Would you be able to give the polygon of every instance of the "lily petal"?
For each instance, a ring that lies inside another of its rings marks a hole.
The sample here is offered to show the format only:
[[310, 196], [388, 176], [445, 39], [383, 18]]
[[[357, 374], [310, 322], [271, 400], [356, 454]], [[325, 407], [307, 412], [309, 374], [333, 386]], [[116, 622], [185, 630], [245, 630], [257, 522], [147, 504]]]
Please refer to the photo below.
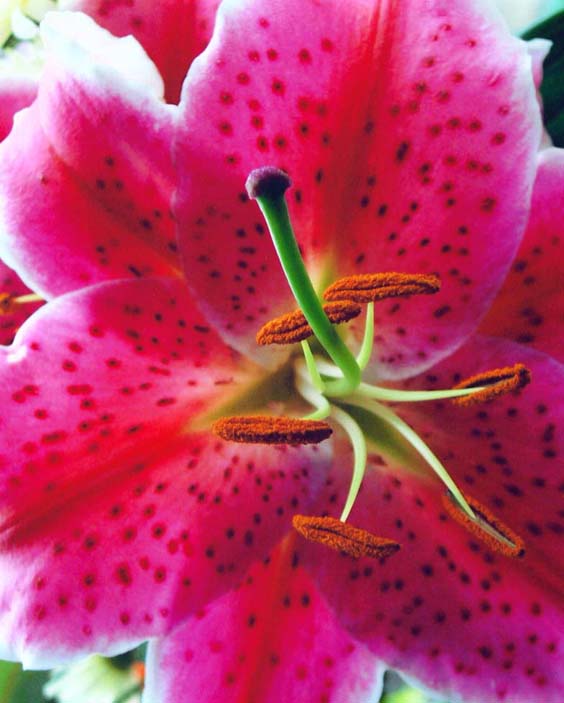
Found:
[[156, 703], [171, 703], [180, 700], [214, 703], [219, 700], [240, 700], [249, 703], [292, 703], [303, 700], [325, 703], [361, 703], [378, 700], [382, 689], [383, 667], [377, 659], [342, 630], [331, 611], [304, 570], [296, 564], [293, 534], [263, 563], [255, 564], [241, 586], [208, 606], [164, 639], [151, 643], [149, 647], [145, 698]]
[[168, 103], [178, 103], [181, 86], [189, 66], [195, 57], [204, 50], [212, 33], [216, 10], [220, 0], [158, 0], [138, 0], [134, 3], [117, 3], [106, 0], [63, 0], [60, 4], [62, 9], [77, 10], [92, 16], [98, 24], [118, 36], [125, 36], [131, 34], [139, 41], [156, 65], [165, 83], [165, 96]]
[[485, 334], [505, 337], [541, 350], [564, 362], [564, 346], [562, 342], [562, 330], [564, 326], [564, 281], [563, 276], [564, 254], [564, 230], [562, 219], [564, 208], [564, 192], [562, 186], [564, 175], [564, 149], [550, 148], [540, 154], [529, 223], [522, 243], [506, 280], [491, 309], [479, 329]]
[[13, 130], [0, 146], [0, 199], [1, 255], [33, 289], [48, 298], [101, 280], [155, 274], [178, 275], [174, 225], [169, 205], [174, 181], [169, 150], [173, 127], [172, 108], [162, 103], [162, 81], [153, 65], [133, 38], [116, 39], [82, 13], [51, 13], [41, 26], [47, 46], [47, 61], [37, 99], [31, 108], [18, 114]]
[[[444, 462], [457, 483], [525, 541], [525, 556], [513, 559], [493, 551], [448, 516], [440, 499], [444, 489], [419, 465], [372, 454], [371, 465], [350, 522], [401, 544], [400, 551], [384, 563], [366, 561], [352, 562], [307, 545], [306, 563], [347, 629], [387, 663], [454, 703], [559, 702], [564, 684], [562, 662], [564, 615], [561, 597], [564, 574], [559, 538], [562, 533], [562, 480], [559, 459], [564, 449], [561, 434], [563, 407], [553, 390], [564, 383], [563, 367], [542, 354], [502, 340], [476, 340], [408, 386], [444, 387], [478, 370], [519, 359], [531, 369], [533, 382], [520, 393], [503, 397], [481, 407], [454, 407], [448, 401], [397, 408]], [[326, 496], [316, 512], [340, 506], [346, 494], [341, 468], [352, 460], [338, 455], [334, 460], [339, 473], [329, 480]]]
[[[361, 497], [352, 512], [351, 521], [372, 532], [400, 542], [401, 550], [385, 562], [367, 559], [356, 561], [310, 545], [304, 546], [303, 559], [343, 625], [385, 663], [442, 698], [457, 703], [560, 703], [562, 688], [562, 634], [564, 622], [560, 595], [528, 571], [528, 555], [521, 561], [490, 553], [478, 540], [446, 515], [436, 485], [372, 454], [373, 469], [366, 478]], [[335, 495], [344, 500], [345, 488], [337, 477], [329, 487], [325, 507], [331, 510]]]
[[166, 279], [106, 283], [61, 297], [41, 309], [24, 324], [11, 347], [2, 351], [2, 403], [10, 411], [2, 417], [3, 450], [0, 473], [0, 545], [4, 568], [0, 594], [0, 657], [22, 660], [26, 666], [50, 667], [94, 650], [112, 655], [168, 630], [207, 601], [234, 586], [257, 555], [266, 555], [287, 530], [295, 507], [309, 504], [321, 480], [327, 449], [243, 447], [223, 443], [210, 433], [201, 415], [255, 378], [256, 370], [240, 360], [201, 319], [181, 282]]
[[[398, 379], [425, 368], [457, 347], [475, 326], [502, 281], [524, 229], [542, 130], [527, 45], [510, 36], [496, 11], [483, 2], [426, 2], [284, 3], [253, 0], [244, 4], [229, 0], [221, 6], [213, 42], [189, 70], [181, 102], [181, 129], [175, 158], [182, 167], [177, 204], [185, 266], [191, 284], [233, 344], [248, 351], [250, 334], [287, 302], [287, 286], [254, 204], [249, 204], [241, 193], [246, 175], [259, 165], [274, 164], [289, 172], [295, 187], [289, 193], [292, 217], [307, 264], [321, 287], [336, 275], [378, 271], [435, 272], [442, 277], [443, 289], [436, 297], [378, 306], [381, 376]], [[201, 104], [207, 105], [206, 119], [201, 119]], [[210, 276], [219, 286], [210, 292]]]

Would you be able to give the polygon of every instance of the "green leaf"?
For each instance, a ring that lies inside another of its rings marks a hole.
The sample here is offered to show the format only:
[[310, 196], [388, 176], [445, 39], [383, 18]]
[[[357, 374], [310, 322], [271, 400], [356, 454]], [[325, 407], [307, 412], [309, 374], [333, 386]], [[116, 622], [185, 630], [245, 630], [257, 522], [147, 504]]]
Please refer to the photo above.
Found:
[[555, 145], [564, 147], [564, 14], [563, 10], [548, 19], [530, 28], [522, 35], [524, 39], [529, 39], [541, 37], [552, 41], [553, 45], [543, 65], [543, 81], [541, 87], [541, 93], [543, 100], [545, 125]]
[[23, 671], [20, 664], [0, 660], [0, 703], [42, 703], [46, 700], [42, 695], [42, 689], [47, 677], [47, 672], [41, 671]]

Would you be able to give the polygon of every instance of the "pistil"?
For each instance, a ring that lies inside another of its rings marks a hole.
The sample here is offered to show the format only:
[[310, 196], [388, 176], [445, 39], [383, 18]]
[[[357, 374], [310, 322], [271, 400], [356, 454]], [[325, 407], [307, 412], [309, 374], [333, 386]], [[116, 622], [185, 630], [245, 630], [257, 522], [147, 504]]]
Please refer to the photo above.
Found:
[[291, 183], [286, 173], [274, 167], [264, 167], [251, 172], [246, 185], [249, 197], [256, 199], [267, 223], [281, 264], [291, 289], [306, 319], [319, 342], [336, 365], [341, 369], [344, 379], [334, 383], [334, 391], [345, 395], [357, 386], [360, 381], [361, 371], [353, 355], [340, 338], [324, 311], [305, 268], [290, 221], [284, 194]]

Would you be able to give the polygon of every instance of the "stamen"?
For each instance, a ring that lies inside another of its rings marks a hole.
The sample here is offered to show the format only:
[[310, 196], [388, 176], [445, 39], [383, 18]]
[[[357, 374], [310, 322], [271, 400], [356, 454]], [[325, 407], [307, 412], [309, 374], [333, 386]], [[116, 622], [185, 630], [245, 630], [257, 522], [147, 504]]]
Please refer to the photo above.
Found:
[[473, 376], [454, 386], [454, 389], [470, 389], [476, 387], [476, 392], [453, 400], [454, 403], [465, 406], [480, 402], [488, 401], [500, 395], [523, 388], [531, 381], [531, 374], [528, 368], [522, 364], [518, 363], [513, 366], [490, 370]]
[[401, 297], [419, 294], [432, 294], [438, 292], [441, 284], [439, 279], [436, 275], [428, 274], [411, 274], [392, 272], [361, 274], [341, 278], [328, 287], [324, 293], [324, 299], [329, 300], [349, 300], [360, 303], [367, 303], [393, 297]]
[[316, 444], [328, 438], [332, 433], [331, 427], [325, 422], [320, 421], [261, 415], [255, 416], [238, 416], [222, 418], [214, 422], [211, 429], [213, 433], [226, 440], [243, 443], [278, 444], [289, 444], [293, 445], [306, 444]]
[[12, 294], [5, 292], [0, 292], [0, 316], [14, 313], [19, 306], [30, 303], [42, 302], [45, 300], [40, 296], [33, 293], [20, 296], [13, 296]]
[[293, 516], [293, 527], [308, 540], [322, 544], [357, 559], [363, 557], [383, 558], [388, 557], [400, 550], [400, 545], [395, 541], [376, 536], [364, 530], [354, 527], [335, 518], [329, 517], [323, 517], [297, 515]]
[[389, 408], [377, 402], [359, 395], [354, 395], [351, 399], [357, 406], [363, 408], [383, 420], [407, 440], [426, 462], [445, 485], [462, 511], [467, 514], [470, 519], [474, 519], [474, 514], [464, 495], [457, 486], [440, 460], [418, 434], [401, 418]]
[[[308, 323], [302, 311], [298, 309], [269, 321], [259, 331], [256, 336], [256, 340], [259, 345], [280, 344], [291, 344], [302, 341], [312, 336], [314, 332]], [[339, 301], [323, 305], [323, 310], [332, 324], [339, 324], [350, 320], [360, 315], [361, 307], [356, 303], [345, 301]]]
[[[325, 389], [325, 385], [318, 370], [314, 355], [307, 341], [303, 340], [301, 343], [302, 350], [304, 355], [304, 359], [307, 371], [309, 373], [309, 377], [314, 388], [318, 395], [323, 398], [323, 393]], [[319, 406], [319, 402], [313, 402], [314, 405]], [[325, 398], [323, 402], [327, 402]]]
[[340, 408], [331, 405], [331, 415], [335, 421], [339, 423], [348, 436], [350, 442], [353, 450], [353, 468], [351, 481], [347, 497], [340, 518], [343, 521], [347, 520], [358, 495], [366, 469], [367, 459], [367, 449], [366, 440], [362, 431], [358, 424], [350, 415]]
[[366, 314], [365, 327], [362, 344], [356, 359], [360, 369], [364, 370], [369, 363], [372, 353], [374, 341], [374, 302], [369, 302], [366, 309]]
[[465, 495], [466, 500], [471, 506], [475, 514], [474, 520], [463, 513], [453, 501], [452, 497], [448, 493], [442, 497], [444, 506], [450, 516], [487, 544], [490, 549], [510, 557], [523, 557], [525, 553], [525, 547], [523, 539], [501, 521], [487, 508], [469, 495]]

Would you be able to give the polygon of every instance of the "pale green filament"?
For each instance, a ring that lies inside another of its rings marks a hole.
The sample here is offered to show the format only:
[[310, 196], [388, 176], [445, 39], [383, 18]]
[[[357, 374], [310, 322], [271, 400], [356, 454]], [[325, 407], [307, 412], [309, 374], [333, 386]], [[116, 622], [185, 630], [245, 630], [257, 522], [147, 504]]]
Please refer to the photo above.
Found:
[[348, 348], [341, 339], [327, 317], [317, 296], [307, 272], [297, 244], [290, 220], [284, 194], [276, 196], [264, 195], [256, 198], [268, 225], [281, 264], [291, 289], [304, 315], [318, 340], [334, 362], [342, 371], [343, 379], [332, 384], [332, 395], [346, 395], [356, 388], [360, 382], [361, 372], [356, 360]]
[[366, 310], [365, 329], [361, 348], [356, 359], [360, 369], [364, 371], [369, 361], [373, 350], [374, 332], [374, 302], [370, 301], [368, 304]]
[[322, 420], [329, 416], [331, 411], [329, 402], [325, 396], [315, 386], [311, 384], [308, 375], [309, 367], [304, 368], [302, 364], [298, 364], [296, 368], [296, 388], [303, 398], [316, 408], [315, 411], [305, 416], [304, 419], [318, 420]]
[[301, 344], [305, 359], [305, 362], [312, 382], [315, 388], [322, 393], [325, 391], [325, 384], [322, 379], [317, 367], [314, 356], [307, 340], [302, 340]]
[[337, 407], [331, 405], [331, 417], [341, 426], [348, 436], [353, 449], [353, 473], [345, 505], [339, 519], [344, 522], [347, 520], [358, 495], [359, 490], [365, 473], [367, 460], [367, 449], [365, 437], [361, 429], [354, 419], [348, 413]]
[[367, 447], [363, 432], [354, 419], [342, 409], [331, 405], [318, 389], [311, 385], [319, 375], [312, 357], [312, 364], [311, 368], [304, 348], [306, 358], [305, 367], [303, 362], [296, 365], [296, 386], [302, 397], [318, 409], [303, 418], [317, 420], [324, 419], [330, 415], [343, 429], [347, 435], [353, 449], [353, 472], [348, 495], [340, 518], [343, 522], [347, 520], [358, 494], [365, 473], [367, 458]]
[[449, 490], [453, 498], [459, 506], [473, 521], [477, 519], [472, 509], [441, 462], [428, 446], [408, 424], [388, 408], [377, 402], [361, 396], [354, 395], [350, 398], [350, 402], [369, 411], [386, 422], [407, 440], [433, 470]]
[[361, 382], [355, 393], [369, 398], [391, 402], [415, 402], [457, 398], [470, 395], [484, 389], [484, 387], [475, 387], [460, 389], [448, 389], [425, 391], [410, 391], [399, 389], [392, 389], [375, 386]]
[[[381, 400], [391, 402], [417, 402], [438, 400], [445, 399], [452, 399], [471, 395], [483, 390], [488, 386], [475, 386], [467, 388], [453, 389], [445, 389], [425, 391], [411, 391], [400, 389], [387, 388], [361, 382], [355, 391], [355, 395], [377, 400]], [[314, 359], [318, 372], [324, 376], [332, 378], [336, 378], [341, 376], [341, 371], [337, 367], [323, 359], [319, 357]], [[330, 388], [326, 394], [331, 395]]]

